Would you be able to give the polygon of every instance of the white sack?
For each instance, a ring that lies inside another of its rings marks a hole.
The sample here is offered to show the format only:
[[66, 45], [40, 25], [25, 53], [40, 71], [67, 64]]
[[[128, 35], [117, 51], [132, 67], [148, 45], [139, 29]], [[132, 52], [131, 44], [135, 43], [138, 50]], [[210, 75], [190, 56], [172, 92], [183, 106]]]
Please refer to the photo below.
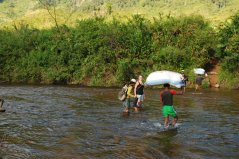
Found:
[[147, 78], [145, 84], [148, 85], [152, 86], [155, 85], [159, 85], [167, 83], [169, 83], [169, 84], [179, 88], [183, 86], [184, 86], [184, 82], [181, 80], [183, 79], [182, 74], [176, 72], [170, 71], [155, 71], [157, 72], [152, 72]]
[[205, 74], [205, 70], [202, 68], [195, 68], [194, 71], [195, 75], [196, 74], [204, 75]]

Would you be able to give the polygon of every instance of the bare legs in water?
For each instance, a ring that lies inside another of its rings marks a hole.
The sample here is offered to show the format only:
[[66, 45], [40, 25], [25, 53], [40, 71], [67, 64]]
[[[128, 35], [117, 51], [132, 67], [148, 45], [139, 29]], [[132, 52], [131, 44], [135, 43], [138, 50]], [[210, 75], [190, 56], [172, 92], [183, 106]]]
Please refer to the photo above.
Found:
[[[169, 122], [169, 116], [168, 116], [164, 118], [164, 127], [167, 127]], [[173, 126], [175, 126], [176, 122], [177, 124], [178, 119], [177, 115], [176, 117], [173, 117], [172, 127]]]

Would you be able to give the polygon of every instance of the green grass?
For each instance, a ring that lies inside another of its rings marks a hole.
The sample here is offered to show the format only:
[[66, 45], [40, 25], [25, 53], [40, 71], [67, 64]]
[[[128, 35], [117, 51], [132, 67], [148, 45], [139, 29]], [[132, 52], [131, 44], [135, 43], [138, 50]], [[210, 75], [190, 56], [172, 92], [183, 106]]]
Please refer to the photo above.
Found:
[[[226, 5], [220, 8], [219, 9], [218, 3], [214, 3], [210, 0], [143, 0], [133, 0], [129, 1], [123, 0], [104, 0], [104, 3], [99, 3], [103, 0], [94, 0], [93, 2], [90, 0], [86, 0], [81, 3], [78, 3], [78, 11], [74, 13], [66, 23], [65, 22], [69, 15], [69, 10], [64, 3], [60, 4], [58, 7], [57, 17], [60, 24], [65, 24], [70, 26], [74, 25], [77, 19], [83, 19], [91, 17], [95, 15], [103, 16], [107, 16], [107, 5], [112, 5], [112, 14], [107, 18], [111, 20], [113, 16], [125, 20], [133, 14], [140, 14], [149, 19], [153, 19], [153, 17], [158, 17], [159, 14], [177, 16], [175, 17], [194, 14], [202, 15], [206, 19], [212, 22], [212, 24], [216, 26], [227, 19], [231, 16], [238, 12], [239, 8], [239, 0], [232, 0], [228, 1]], [[15, 24], [24, 23], [29, 24], [30, 26], [38, 28], [48, 28], [54, 26], [54, 23], [52, 19], [45, 10], [39, 8], [37, 0], [5, 0], [0, 3], [0, 21], [1, 27], [6, 26], [11, 26], [14, 22]], [[223, 0], [214, 0], [217, 1], [225, 1]]]
[[0, 22], [4, 22], [13, 20], [14, 19], [20, 18], [33, 9], [36, 5], [36, 1], [32, 0], [4, 0], [4, 1], [0, 3]]
[[234, 74], [233, 74], [230, 72], [223, 70], [225, 71], [221, 71], [219, 75], [219, 77], [220, 85], [221, 85], [226, 88], [239, 88], [239, 86], [238, 81], [239, 83], [239, 78], [238, 73]]

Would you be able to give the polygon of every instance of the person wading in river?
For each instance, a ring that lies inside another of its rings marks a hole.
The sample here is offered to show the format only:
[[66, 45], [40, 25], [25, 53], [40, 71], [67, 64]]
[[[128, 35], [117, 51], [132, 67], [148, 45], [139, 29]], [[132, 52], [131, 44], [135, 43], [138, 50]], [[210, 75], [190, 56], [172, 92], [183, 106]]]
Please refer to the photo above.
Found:
[[173, 103], [173, 95], [182, 95], [183, 93], [183, 91], [182, 90], [177, 92], [178, 91], [176, 91], [172, 89], [170, 91], [170, 84], [166, 83], [168, 84], [164, 84], [164, 89], [160, 94], [160, 99], [163, 105], [163, 109], [162, 110], [164, 118], [164, 127], [167, 128], [168, 128], [169, 124], [168, 126], [169, 120], [169, 116], [172, 116], [173, 118], [172, 126], [176, 126], [175, 125], [177, 122], [178, 118], [177, 113], [174, 108]]
[[138, 78], [138, 80], [135, 85], [134, 92], [134, 94], [135, 98], [139, 99], [137, 101], [137, 106], [135, 107], [135, 111], [138, 111], [140, 107], [141, 109], [142, 107], [142, 102], [143, 102], [145, 97], [144, 96], [144, 87], [143, 80], [143, 76], [140, 75]]
[[135, 100], [133, 91], [134, 89], [134, 88], [136, 81], [135, 79], [131, 79], [131, 80], [127, 89], [126, 96], [126, 98], [124, 102], [123, 103], [124, 107], [125, 107], [124, 111], [125, 113], [129, 113], [129, 109], [131, 108], [131, 103]]
[[[196, 79], [195, 80], [195, 92], [201, 88], [202, 82], [202, 81], [206, 78], [201, 75], [197, 75]], [[207, 77], [207, 74], [204, 75]]]
[[185, 74], [184, 70], [180, 71], [182, 72], [182, 81], [184, 84], [183, 89], [185, 94], [186, 89], [186, 85], [188, 80], [188, 76]]

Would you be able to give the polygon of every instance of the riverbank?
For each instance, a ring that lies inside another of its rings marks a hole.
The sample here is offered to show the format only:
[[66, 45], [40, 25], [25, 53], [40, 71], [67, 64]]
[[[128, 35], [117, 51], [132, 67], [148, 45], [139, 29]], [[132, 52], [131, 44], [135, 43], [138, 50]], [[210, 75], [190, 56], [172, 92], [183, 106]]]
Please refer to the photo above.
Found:
[[[15, 82], [9, 83], [11, 82], [1, 82], [0, 80], [0, 86], [25, 86], [29, 87], [34, 86], [45, 86], [43, 87], [52, 86], [61, 86], [68, 87], [79, 88], [77, 87], [86, 88], [103, 88], [110, 89], [114, 88], [116, 89], [120, 89], [124, 86], [120, 84], [116, 85], [90, 85], [74, 83], [43, 83], [45, 82], [37, 83], [33, 83], [19, 82]], [[223, 85], [219, 85], [219, 87], [215, 86], [216, 85], [211, 85], [208, 79], [207, 79], [205, 80], [204, 80], [202, 85], [202, 89], [206, 89], [213, 88], [225, 90], [226, 89], [235, 89], [233, 90], [239, 89], [239, 87], [232, 88], [224, 87]], [[195, 86], [194, 81], [188, 81], [186, 87], [188, 89], [195, 89]], [[157, 86], [146, 86], [146, 88], [150, 90], [151, 89], [163, 89], [163, 86], [159, 86], [161, 85]]]
[[31, 83], [54, 84], [75, 84], [91, 86], [121, 86], [132, 78], [136, 78], [140, 74], [146, 77], [150, 73], [157, 70], [170, 70], [178, 72], [185, 71], [191, 81], [195, 81], [195, 76], [192, 71], [195, 68], [201, 67], [207, 70], [212, 66], [212, 62], [216, 59], [221, 67], [218, 77], [221, 86], [228, 88], [237, 88], [239, 81], [239, 53], [236, 45], [234, 45], [237, 41], [239, 26], [237, 23], [239, 16], [235, 15], [232, 19], [231, 23], [227, 24], [219, 30], [212, 27], [210, 23], [200, 16], [172, 17], [171, 16], [155, 18], [153, 22], [140, 15], [135, 15], [127, 21], [122, 22], [118, 19], [108, 21], [101, 17], [96, 17], [78, 21], [76, 27], [68, 27], [64, 25], [48, 29], [41, 30], [34, 28], [29, 28], [29, 26], [24, 24], [14, 30], [6, 29], [0, 31], [0, 70], [0, 81], [12, 83]]

